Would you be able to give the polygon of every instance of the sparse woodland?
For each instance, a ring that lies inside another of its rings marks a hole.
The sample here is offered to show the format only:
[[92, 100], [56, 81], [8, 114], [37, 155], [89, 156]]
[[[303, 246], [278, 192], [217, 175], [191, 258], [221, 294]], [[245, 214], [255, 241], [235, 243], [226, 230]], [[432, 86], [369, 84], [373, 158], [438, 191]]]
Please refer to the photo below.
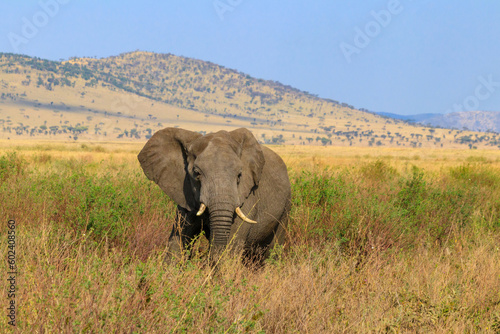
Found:
[[499, 147], [500, 138], [498, 134], [424, 127], [378, 116], [363, 109], [358, 110], [348, 104], [321, 98], [274, 81], [260, 79], [208, 62], [166, 54], [134, 52], [103, 59], [75, 58], [62, 62], [51, 61], [11, 54], [0, 54], [0, 137], [15, 139], [39, 138], [65, 140], [92, 140], [111, 141], [116, 140], [143, 141], [164, 126], [189, 126], [201, 132], [208, 132], [227, 128], [246, 127], [251, 129], [262, 143], [333, 146], [444, 147], [461, 147], [466, 148]]

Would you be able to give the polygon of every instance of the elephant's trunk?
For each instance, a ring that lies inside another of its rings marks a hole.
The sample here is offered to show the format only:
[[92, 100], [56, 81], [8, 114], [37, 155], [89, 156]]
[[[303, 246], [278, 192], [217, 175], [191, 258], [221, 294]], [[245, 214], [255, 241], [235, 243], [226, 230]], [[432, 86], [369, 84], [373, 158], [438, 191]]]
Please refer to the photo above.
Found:
[[231, 199], [221, 200], [219, 197], [219, 201], [212, 203], [208, 206], [210, 215], [210, 223], [212, 242], [214, 246], [218, 247], [222, 247], [227, 245], [229, 240], [230, 230], [232, 225], [235, 208], [235, 205]]

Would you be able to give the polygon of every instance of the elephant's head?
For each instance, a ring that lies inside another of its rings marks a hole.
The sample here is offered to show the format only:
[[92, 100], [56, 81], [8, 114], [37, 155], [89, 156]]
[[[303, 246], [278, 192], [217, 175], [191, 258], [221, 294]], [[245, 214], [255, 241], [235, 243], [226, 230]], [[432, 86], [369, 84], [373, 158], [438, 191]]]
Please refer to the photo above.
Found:
[[210, 217], [211, 241], [215, 246], [223, 246], [227, 245], [234, 214], [238, 214], [242, 219], [250, 223], [256, 223], [244, 216], [239, 208], [259, 182], [264, 164], [264, 157], [260, 146], [250, 131], [242, 128], [230, 132], [222, 131], [204, 136], [194, 132], [175, 128], [166, 128], [155, 133], [142, 150], [138, 156], [142, 168], [147, 177], [158, 184], [163, 191], [181, 207], [198, 215], [203, 215], [207, 208]]

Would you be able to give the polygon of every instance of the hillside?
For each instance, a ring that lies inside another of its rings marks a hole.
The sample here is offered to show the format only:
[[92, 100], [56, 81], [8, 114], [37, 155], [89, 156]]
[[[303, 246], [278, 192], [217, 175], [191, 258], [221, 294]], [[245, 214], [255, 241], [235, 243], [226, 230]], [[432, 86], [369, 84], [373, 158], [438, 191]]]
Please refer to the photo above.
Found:
[[421, 122], [429, 119], [435, 117], [441, 116], [441, 114], [433, 113], [418, 114], [410, 115], [402, 115], [393, 113], [381, 112], [376, 112], [378, 115], [392, 118], [405, 121], [410, 122], [420, 123]]
[[433, 126], [437, 126], [446, 128], [465, 129], [476, 131], [487, 131], [500, 132], [500, 112], [482, 111], [467, 111], [463, 112], [455, 112], [443, 115], [436, 115], [436, 116], [421, 120], [420, 123]]
[[460, 129], [483, 132], [500, 132], [500, 112], [482, 111], [465, 111], [463, 112], [456, 112], [445, 114], [430, 114], [402, 115], [383, 112], [377, 112], [378, 115], [409, 122], [419, 123], [425, 125], [450, 129]]
[[142, 52], [133, 52], [103, 59], [77, 58], [62, 62], [51, 61], [14, 54], [0, 54], [0, 138], [21, 139], [98, 140], [102, 141], [129, 140], [143, 141], [156, 131], [167, 126], [178, 126], [201, 132], [244, 127], [251, 129], [260, 141], [270, 143], [371, 146], [427, 147], [498, 146], [500, 139], [497, 135], [471, 132], [428, 128], [376, 115], [333, 100], [322, 99], [277, 82], [259, 79], [209, 62], [171, 55]]

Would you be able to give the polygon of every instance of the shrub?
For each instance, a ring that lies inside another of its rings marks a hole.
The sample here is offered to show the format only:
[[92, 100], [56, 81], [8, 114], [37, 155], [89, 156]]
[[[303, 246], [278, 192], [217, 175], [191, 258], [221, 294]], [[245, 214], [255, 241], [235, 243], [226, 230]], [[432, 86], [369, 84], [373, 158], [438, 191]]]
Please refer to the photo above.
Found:
[[17, 153], [13, 152], [14, 153], [9, 153], [0, 157], [0, 180], [5, 180], [11, 177], [14, 177], [23, 174], [25, 166], [26, 166], [26, 162], [23, 158], [19, 157]]

